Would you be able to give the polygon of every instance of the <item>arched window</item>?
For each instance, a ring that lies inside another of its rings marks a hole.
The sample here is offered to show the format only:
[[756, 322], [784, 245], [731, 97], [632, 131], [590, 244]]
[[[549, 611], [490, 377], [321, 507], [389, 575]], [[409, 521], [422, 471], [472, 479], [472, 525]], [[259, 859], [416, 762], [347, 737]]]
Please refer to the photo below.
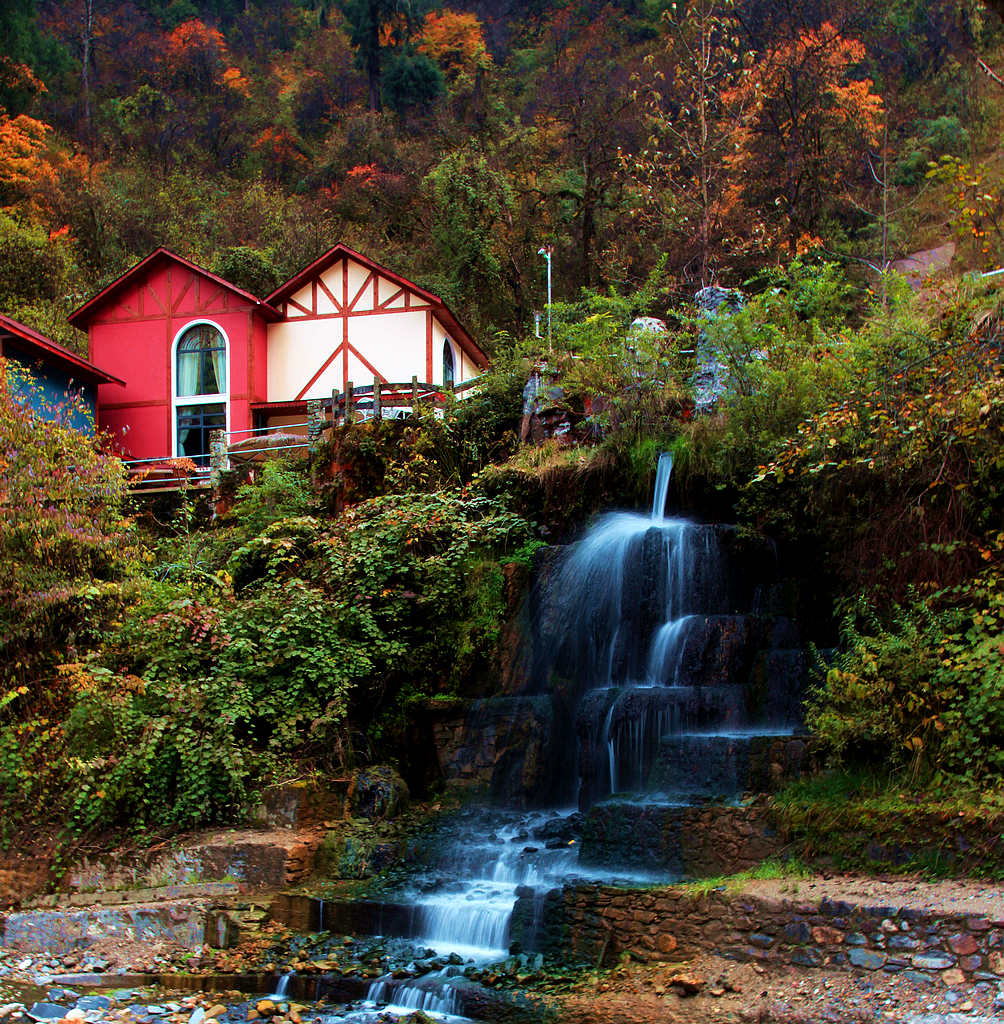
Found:
[[452, 347], [449, 339], [444, 340], [443, 357], [443, 381], [444, 387], [452, 386], [455, 382], [455, 365]]
[[174, 364], [175, 454], [206, 464], [210, 450], [209, 438], [212, 431], [227, 428], [228, 386], [227, 342], [219, 328], [209, 323], [199, 323], [186, 328], [177, 339]]

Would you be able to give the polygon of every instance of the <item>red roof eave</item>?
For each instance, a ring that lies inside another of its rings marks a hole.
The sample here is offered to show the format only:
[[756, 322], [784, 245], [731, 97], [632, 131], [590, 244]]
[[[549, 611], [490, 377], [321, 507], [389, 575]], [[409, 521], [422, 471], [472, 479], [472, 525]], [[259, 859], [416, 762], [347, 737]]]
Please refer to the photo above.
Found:
[[70, 314], [68, 320], [71, 325], [85, 329], [90, 321], [95, 310], [107, 301], [131, 278], [145, 269], [157, 258], [165, 258], [201, 275], [244, 299], [253, 306], [269, 321], [276, 322], [282, 319], [282, 315], [272, 306], [251, 293], [240, 288], [223, 278], [209, 271], [161, 246], [156, 249], [143, 259], [129, 268], [84, 304]]
[[73, 366], [77, 371], [98, 383], [111, 383], [125, 387], [125, 381], [103, 370], [94, 364], [30, 327], [0, 313], [0, 329], [20, 339], [29, 345]]

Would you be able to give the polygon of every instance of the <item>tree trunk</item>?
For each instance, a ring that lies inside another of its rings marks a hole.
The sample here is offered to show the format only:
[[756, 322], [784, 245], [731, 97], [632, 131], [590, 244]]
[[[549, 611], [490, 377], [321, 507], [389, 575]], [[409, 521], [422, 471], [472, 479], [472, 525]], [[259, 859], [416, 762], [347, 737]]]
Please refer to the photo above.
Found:
[[82, 32], [82, 88], [84, 108], [84, 122], [89, 132], [91, 126], [91, 105], [89, 68], [91, 57], [91, 52], [93, 25], [93, 8], [94, 0], [85, 0], [84, 17]]
[[366, 62], [369, 90], [369, 112], [379, 112], [382, 108], [381, 85], [381, 53], [379, 33], [379, 17], [371, 2], [369, 24], [367, 28], [366, 55]]

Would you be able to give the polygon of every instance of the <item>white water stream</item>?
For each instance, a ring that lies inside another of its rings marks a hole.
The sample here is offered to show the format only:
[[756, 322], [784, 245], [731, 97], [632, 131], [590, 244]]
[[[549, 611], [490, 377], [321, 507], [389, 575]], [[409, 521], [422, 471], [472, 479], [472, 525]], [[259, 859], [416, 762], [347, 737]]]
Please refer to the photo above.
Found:
[[[721, 543], [724, 528], [664, 516], [673, 458], [667, 453], [660, 457], [651, 514], [619, 512], [603, 516], [581, 541], [569, 548], [548, 584], [554, 648], [563, 652], [565, 673], [592, 699], [594, 739], [607, 761], [595, 763], [608, 790], [592, 797], [626, 793], [628, 800], [676, 806], [695, 798], [726, 796], [732, 783], [741, 788], [742, 743], [754, 736], [790, 734], [791, 729], [750, 726], [743, 684], [708, 669], [721, 650], [742, 650], [746, 618], [732, 608]], [[482, 965], [509, 956], [513, 915], [518, 900], [529, 899], [537, 910], [546, 893], [573, 880], [663, 882], [668, 876], [580, 866], [570, 809], [531, 813], [486, 811], [483, 818], [461, 826], [425, 876], [394, 899], [413, 908], [408, 939], [443, 959], [452, 954]], [[417, 1009], [453, 1021], [462, 1008], [456, 986], [464, 981], [462, 967], [452, 962], [419, 978], [396, 979], [389, 975], [372, 982], [365, 1005], [402, 1016]]]

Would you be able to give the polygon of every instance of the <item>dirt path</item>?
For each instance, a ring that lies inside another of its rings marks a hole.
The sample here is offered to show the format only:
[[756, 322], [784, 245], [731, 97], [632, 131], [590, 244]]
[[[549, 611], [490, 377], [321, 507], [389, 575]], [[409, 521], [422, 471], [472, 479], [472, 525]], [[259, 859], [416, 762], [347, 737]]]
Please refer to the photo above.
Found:
[[925, 910], [941, 914], [979, 915], [1004, 920], [1004, 887], [996, 883], [969, 879], [956, 879], [933, 881], [899, 876], [883, 877], [836, 875], [751, 881], [743, 885], [741, 891], [750, 895], [773, 900], [803, 900], [818, 901], [826, 898], [860, 904]]
[[[921, 984], [899, 975], [876, 974], [867, 977], [839, 971], [742, 964], [706, 955], [679, 965], [627, 965], [603, 977], [587, 979], [563, 1004], [559, 1015], [562, 1024], [717, 1024], [773, 1021], [777, 1024], [823, 1024], [865, 1021], [914, 1022], [926, 1016], [960, 1015], [949, 1024], [983, 1024], [987, 1020], [1004, 1021], [1004, 996], [999, 995], [997, 985], [986, 982], [950, 988], [939, 984]], [[700, 992], [688, 996], [681, 985], [672, 983], [674, 977], [701, 984]]]

